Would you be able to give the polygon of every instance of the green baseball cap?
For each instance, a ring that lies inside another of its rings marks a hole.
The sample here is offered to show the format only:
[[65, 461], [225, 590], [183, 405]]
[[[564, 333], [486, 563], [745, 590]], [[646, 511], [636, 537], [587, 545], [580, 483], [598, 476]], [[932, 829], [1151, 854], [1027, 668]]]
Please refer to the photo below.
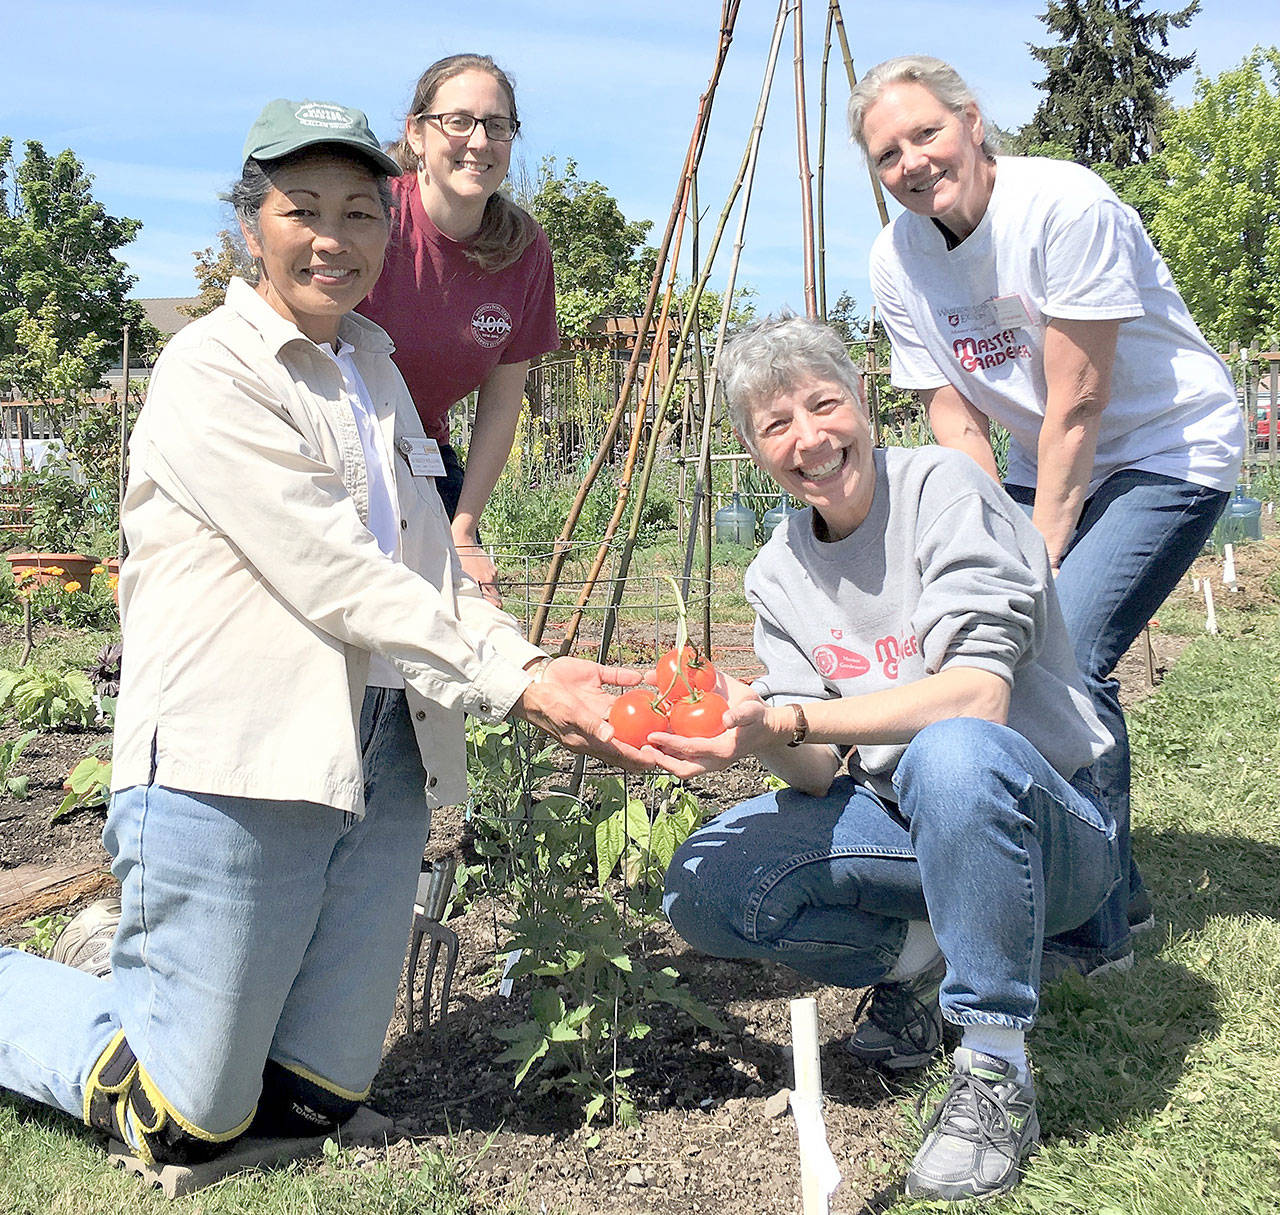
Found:
[[380, 171], [395, 176], [404, 172], [394, 159], [384, 152], [370, 128], [366, 116], [362, 111], [333, 103], [276, 99], [265, 106], [249, 131], [244, 147], [243, 159], [273, 160], [314, 145], [337, 144], [358, 153]]

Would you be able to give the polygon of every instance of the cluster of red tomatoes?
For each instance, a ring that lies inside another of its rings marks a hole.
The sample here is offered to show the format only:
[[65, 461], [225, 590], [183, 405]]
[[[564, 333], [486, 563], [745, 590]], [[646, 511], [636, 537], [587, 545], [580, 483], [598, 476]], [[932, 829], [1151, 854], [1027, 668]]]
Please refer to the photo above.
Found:
[[666, 652], [657, 663], [657, 691], [635, 687], [618, 696], [608, 716], [618, 740], [633, 747], [642, 747], [654, 732], [666, 732], [688, 737], [711, 737], [724, 732], [723, 717], [728, 708], [727, 700], [714, 691], [718, 674], [710, 662], [699, 657], [693, 646], [685, 645], [678, 655], [674, 648]]

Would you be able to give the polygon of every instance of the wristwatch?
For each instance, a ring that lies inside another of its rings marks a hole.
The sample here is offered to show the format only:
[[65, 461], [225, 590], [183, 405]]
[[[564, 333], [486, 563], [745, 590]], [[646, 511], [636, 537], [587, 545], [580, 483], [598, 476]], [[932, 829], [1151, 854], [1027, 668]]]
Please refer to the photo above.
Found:
[[786, 745], [790, 747], [797, 747], [805, 741], [809, 727], [802, 707], [799, 703], [790, 705], [795, 715], [795, 723], [792, 737]]

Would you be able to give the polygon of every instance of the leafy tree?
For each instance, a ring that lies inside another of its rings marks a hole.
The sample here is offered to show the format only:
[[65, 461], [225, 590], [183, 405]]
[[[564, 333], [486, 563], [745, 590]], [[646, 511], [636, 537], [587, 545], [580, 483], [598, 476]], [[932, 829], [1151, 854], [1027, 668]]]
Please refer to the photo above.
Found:
[[527, 200], [527, 207], [549, 235], [557, 281], [557, 321], [563, 338], [581, 337], [593, 321], [604, 315], [639, 312], [652, 274], [655, 254], [641, 245], [652, 224], [648, 221], [627, 221], [617, 202], [600, 182], [580, 180], [574, 159], [567, 159], [561, 172], [554, 157], [547, 157], [539, 170], [536, 190]]
[[1224, 351], [1233, 339], [1243, 344], [1280, 332], [1280, 48], [1256, 49], [1237, 66], [1212, 79], [1200, 78], [1193, 105], [1174, 111], [1164, 132], [1164, 148], [1135, 185], [1157, 200], [1149, 227], [1194, 317], [1211, 342]]
[[256, 267], [246, 248], [242, 235], [237, 231], [223, 229], [218, 234], [218, 244], [193, 253], [196, 260], [194, 271], [199, 288], [199, 296], [195, 303], [188, 305], [179, 305], [177, 310], [192, 318], [199, 318], [211, 312], [223, 303], [229, 281], [233, 277], [241, 277], [256, 282]]
[[135, 281], [114, 251], [133, 240], [141, 224], [136, 220], [111, 217], [91, 195], [92, 178], [69, 149], [51, 159], [38, 141], [27, 141], [23, 161], [15, 165], [11, 138], [0, 138], [0, 386], [13, 385], [30, 398], [52, 407], [75, 408], [96, 385], [120, 348], [124, 325], [131, 326], [131, 345], [136, 357], [146, 357], [159, 335], [144, 319], [140, 304], [124, 297]]
[[1036, 84], [1048, 94], [1014, 142], [1015, 150], [1025, 153], [1068, 156], [1086, 166], [1104, 162], [1119, 167], [1146, 162], [1158, 146], [1158, 134], [1170, 108], [1164, 93], [1169, 83], [1193, 64], [1194, 54], [1182, 57], [1166, 55], [1169, 29], [1184, 29], [1199, 10], [1200, 0], [1193, 0], [1177, 12], [1143, 11], [1146, 0], [1050, 0], [1040, 18], [1059, 41], [1047, 46], [1030, 45], [1031, 54], [1046, 68], [1045, 78]]

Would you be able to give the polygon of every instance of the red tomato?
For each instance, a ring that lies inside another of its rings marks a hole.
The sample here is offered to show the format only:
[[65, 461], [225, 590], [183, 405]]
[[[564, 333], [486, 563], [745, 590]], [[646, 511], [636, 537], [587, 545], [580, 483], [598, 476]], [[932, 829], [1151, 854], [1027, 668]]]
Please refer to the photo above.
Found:
[[643, 746], [653, 732], [666, 730], [668, 722], [665, 714], [655, 707], [655, 697], [651, 691], [641, 688], [633, 688], [619, 696], [610, 709], [609, 720], [619, 741], [638, 748]]
[[662, 702], [668, 711], [677, 702], [690, 696], [691, 692], [711, 692], [715, 687], [717, 676], [714, 666], [708, 661], [699, 656], [692, 646], [686, 644], [678, 661], [675, 648], [670, 649], [658, 660], [656, 682]]
[[670, 732], [685, 737], [713, 737], [724, 732], [723, 717], [729, 708], [725, 698], [714, 692], [704, 692], [696, 700], [688, 699], [676, 702], [670, 710], [669, 726]]

